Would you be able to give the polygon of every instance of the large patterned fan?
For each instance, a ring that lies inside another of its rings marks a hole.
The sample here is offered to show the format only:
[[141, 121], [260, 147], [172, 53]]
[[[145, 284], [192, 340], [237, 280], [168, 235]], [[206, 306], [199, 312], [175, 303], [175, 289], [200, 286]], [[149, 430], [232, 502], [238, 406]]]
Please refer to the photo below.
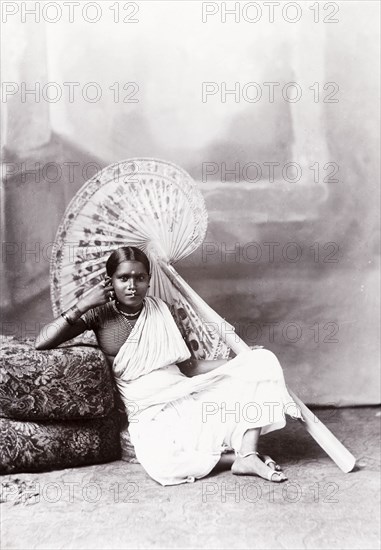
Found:
[[172, 164], [154, 159], [131, 159], [107, 167], [97, 174], [80, 189], [69, 205], [57, 233], [51, 266], [51, 289], [53, 310], [56, 315], [75, 304], [79, 296], [88, 291], [105, 277], [105, 261], [113, 250], [121, 246], [131, 245], [141, 248], [150, 258], [152, 269], [150, 293], [163, 299], [170, 305], [180, 327], [196, 358], [223, 358], [229, 355], [229, 349], [208, 323], [204, 323], [191, 305], [173, 284], [161, 267], [178, 261], [193, 252], [203, 241], [207, 226], [207, 214], [202, 196], [187, 172]]
[[[171, 265], [194, 251], [204, 238], [207, 224], [207, 216], [202, 196], [188, 174], [174, 164], [152, 159], [133, 159], [108, 166], [84, 185], [70, 203], [58, 231], [51, 266], [51, 287], [53, 310], [56, 315], [74, 304], [82, 293], [86, 292], [103, 279], [105, 272], [105, 262], [111, 251], [120, 246], [133, 245], [145, 251], [151, 260], [152, 272], [151, 292], [169, 303], [196, 358], [226, 358], [230, 352], [229, 347], [236, 353], [250, 348], [234, 334], [234, 330], [192, 290]], [[306, 429], [342, 469], [347, 472], [353, 469], [356, 459], [290, 389], [290, 394], [299, 407]]]

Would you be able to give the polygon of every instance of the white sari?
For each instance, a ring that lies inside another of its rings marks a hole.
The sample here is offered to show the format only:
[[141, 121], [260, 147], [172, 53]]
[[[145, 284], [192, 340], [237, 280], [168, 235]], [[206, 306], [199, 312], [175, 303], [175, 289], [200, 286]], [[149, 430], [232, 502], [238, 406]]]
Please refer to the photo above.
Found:
[[301, 416], [286, 388], [282, 370], [273, 352], [262, 349], [244, 352], [208, 373], [189, 378], [182, 374], [176, 364], [189, 359], [190, 353], [165, 303], [160, 298], [146, 297], [142, 311], [130, 335], [116, 356], [113, 365], [114, 374], [121, 397], [129, 414], [129, 431], [138, 459], [151, 477], [163, 485], [169, 485], [192, 481], [208, 474], [218, 462], [224, 448], [228, 446], [238, 451], [244, 434], [248, 429], [261, 427], [262, 434], [285, 426], [285, 412], [295, 417]]

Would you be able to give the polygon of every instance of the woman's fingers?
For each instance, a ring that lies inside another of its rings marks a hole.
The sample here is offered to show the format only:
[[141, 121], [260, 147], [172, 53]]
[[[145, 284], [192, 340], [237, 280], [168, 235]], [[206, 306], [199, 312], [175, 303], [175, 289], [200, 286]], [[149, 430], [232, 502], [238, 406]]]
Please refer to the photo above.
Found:
[[114, 291], [113, 286], [111, 280], [109, 281], [102, 281], [99, 285], [103, 290], [106, 293], [112, 291]]
[[114, 291], [111, 280], [105, 280], [100, 282], [93, 290], [92, 296], [94, 297], [94, 302], [93, 307], [97, 305], [102, 305], [114, 299]]
[[111, 284], [110, 286], [106, 287], [105, 288], [105, 295], [106, 300], [111, 301], [115, 298], [115, 293], [113, 288]]
[[111, 284], [110, 286], [104, 287], [103, 292], [107, 294], [107, 293], [115, 291], [114, 290], [112, 286]]
[[98, 285], [104, 288], [112, 287], [112, 283], [111, 280], [109, 281], [103, 281]]

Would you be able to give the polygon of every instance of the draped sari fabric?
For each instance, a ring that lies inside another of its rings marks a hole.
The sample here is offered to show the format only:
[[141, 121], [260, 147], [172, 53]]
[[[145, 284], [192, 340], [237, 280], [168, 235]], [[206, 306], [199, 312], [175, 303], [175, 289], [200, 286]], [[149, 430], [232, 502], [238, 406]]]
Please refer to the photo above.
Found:
[[135, 326], [129, 337], [121, 348], [114, 360], [113, 369], [117, 385], [128, 410], [133, 411], [135, 415], [150, 408], [152, 414], [156, 409], [152, 408], [206, 389], [212, 383], [223, 377], [227, 373], [218, 369], [207, 374], [189, 378], [181, 373], [176, 364], [189, 359], [191, 355], [178, 329], [166, 304], [160, 299], [156, 297], [145, 297], [143, 309]]
[[190, 353], [177, 327], [167, 306], [161, 299], [154, 297], [145, 297], [142, 311], [129, 337], [119, 351], [114, 361], [113, 369], [116, 376], [121, 376], [127, 382], [166, 366], [171, 363], [182, 362], [190, 357]]
[[177, 484], [201, 478], [208, 474], [217, 463], [225, 445], [239, 451], [245, 431], [251, 428], [260, 428], [265, 433], [285, 426], [285, 412], [295, 417], [301, 417], [296, 406], [286, 389], [282, 369], [274, 354], [267, 350], [259, 349], [241, 353], [221, 366], [207, 373], [189, 378], [182, 374], [176, 364], [189, 358], [190, 354], [165, 303], [160, 298], [146, 297], [141, 314], [130, 335], [115, 358], [113, 368], [117, 386], [129, 415], [129, 431], [139, 460], [150, 476], [163, 485]]

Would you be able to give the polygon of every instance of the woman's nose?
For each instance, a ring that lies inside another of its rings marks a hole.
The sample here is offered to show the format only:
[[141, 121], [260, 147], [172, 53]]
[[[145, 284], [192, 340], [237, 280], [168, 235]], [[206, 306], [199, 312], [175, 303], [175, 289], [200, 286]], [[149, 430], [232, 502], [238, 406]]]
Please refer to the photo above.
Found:
[[129, 289], [134, 289], [136, 287], [135, 282], [135, 280], [131, 278], [131, 279], [128, 280], [127, 285]]

